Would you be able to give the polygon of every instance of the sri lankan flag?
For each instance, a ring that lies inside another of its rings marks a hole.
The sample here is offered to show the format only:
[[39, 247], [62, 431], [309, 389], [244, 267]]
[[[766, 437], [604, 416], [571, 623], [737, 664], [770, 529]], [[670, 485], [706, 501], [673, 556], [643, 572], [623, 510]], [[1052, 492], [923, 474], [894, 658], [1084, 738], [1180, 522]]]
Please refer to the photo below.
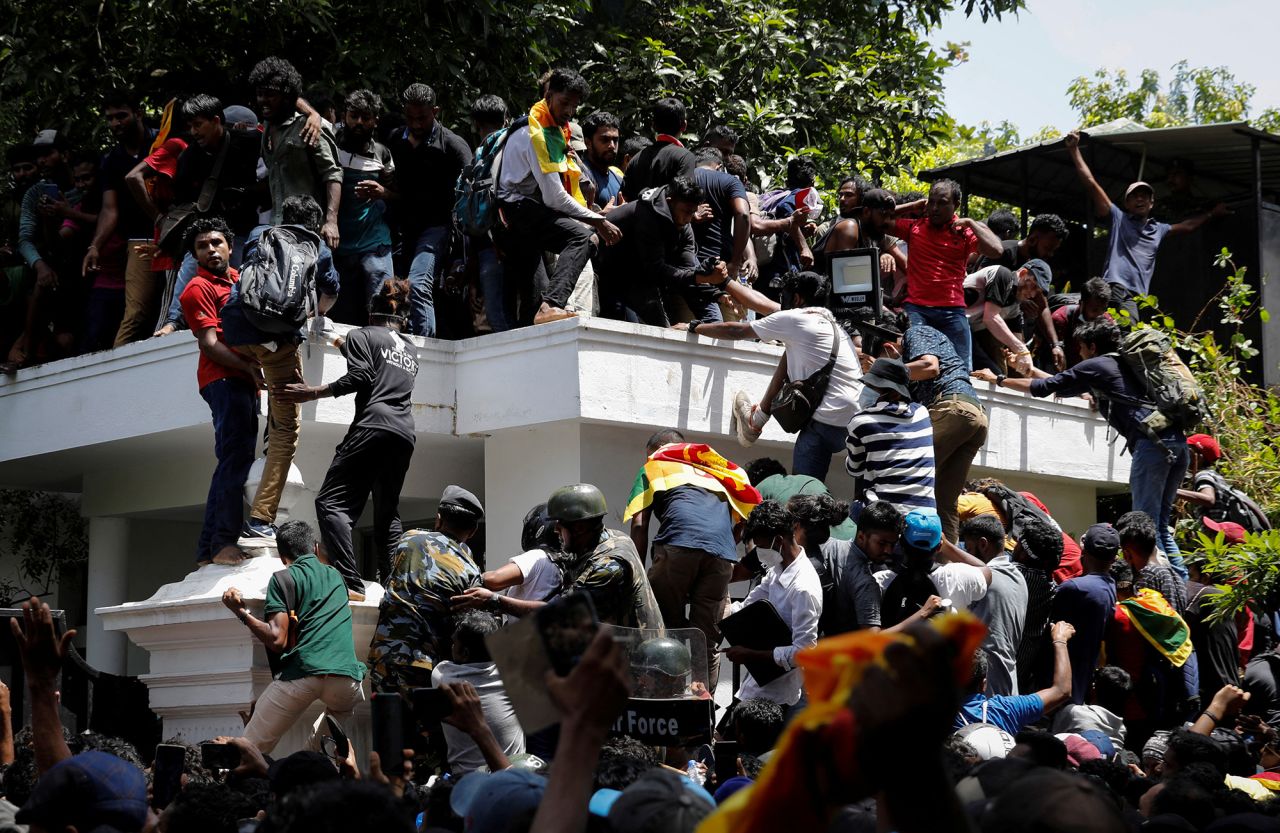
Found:
[[674, 443], [664, 446], [650, 456], [636, 477], [624, 515], [624, 522], [651, 505], [657, 493], [680, 486], [692, 485], [723, 495], [728, 502], [732, 515], [744, 520], [762, 500], [760, 493], [751, 485], [744, 470], [736, 464], [724, 458], [706, 444]]
[[1122, 606], [1138, 631], [1156, 650], [1176, 667], [1183, 666], [1193, 651], [1189, 627], [1179, 614], [1159, 592], [1151, 588], [1143, 588], [1134, 597], [1120, 602]]
[[926, 659], [927, 671], [937, 675], [925, 685], [937, 685], [938, 693], [957, 690], [970, 680], [973, 654], [987, 633], [984, 625], [967, 612], [937, 617], [925, 626], [935, 631], [921, 638], [949, 643], [949, 660], [940, 660], [937, 644], [922, 653], [915, 634], [858, 631], [824, 639], [797, 654], [797, 664], [802, 668], [810, 703], [786, 728], [777, 748], [754, 784], [735, 793], [697, 827], [695, 833], [774, 833], [786, 830], [827, 830], [834, 812], [853, 798], [870, 793], [873, 780], [860, 764], [858, 749], [861, 739], [857, 718], [850, 706], [851, 696], [862, 683], [868, 671], [878, 666], [885, 675], [874, 684], [902, 691], [903, 710], [913, 704], [928, 705], [931, 698], [918, 679], [904, 679], [884, 660], [889, 646], [900, 645]]
[[544, 98], [534, 104], [529, 113], [528, 123], [532, 145], [542, 173], [557, 173], [566, 191], [579, 203], [586, 205], [579, 183], [582, 174], [573, 156], [568, 153], [570, 134], [569, 128], [557, 125]]

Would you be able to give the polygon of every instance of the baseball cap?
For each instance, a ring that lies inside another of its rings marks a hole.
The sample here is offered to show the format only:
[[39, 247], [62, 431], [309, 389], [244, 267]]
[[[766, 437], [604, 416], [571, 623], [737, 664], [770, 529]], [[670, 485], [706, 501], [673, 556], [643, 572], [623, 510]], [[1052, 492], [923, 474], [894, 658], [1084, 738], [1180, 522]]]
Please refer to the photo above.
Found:
[[1204, 526], [1214, 533], [1222, 533], [1226, 542], [1230, 544], [1240, 544], [1244, 542], [1246, 531], [1244, 527], [1237, 523], [1228, 521], [1218, 522], [1205, 515], [1202, 519]]
[[608, 820], [614, 833], [692, 833], [701, 821], [715, 810], [715, 801], [707, 791], [682, 775], [664, 770], [651, 770], [627, 787], [613, 803], [609, 811]]
[[46, 149], [63, 149], [65, 146], [65, 141], [55, 129], [45, 129], [39, 131], [32, 143], [33, 147], [39, 152], [43, 153]]
[[1055, 736], [1066, 745], [1068, 762], [1075, 768], [1088, 761], [1101, 759], [1103, 755], [1097, 747], [1079, 734], [1073, 733], [1062, 733]]
[[537, 807], [546, 789], [546, 779], [526, 769], [508, 769], [493, 773], [472, 772], [462, 777], [457, 783], [450, 796], [450, 807], [456, 815], [465, 819], [465, 829], [470, 833], [501, 833], [506, 830], [512, 819]]
[[1196, 449], [1205, 460], [1210, 463], [1214, 463], [1222, 457], [1222, 453], [1220, 445], [1213, 437], [1202, 433], [1198, 433], [1187, 438], [1187, 443], [1189, 447]]
[[1126, 198], [1137, 190], [1145, 189], [1149, 191], [1154, 195], [1154, 189], [1150, 184], [1144, 181], [1135, 181], [1128, 186], [1125, 193]]
[[1020, 268], [1030, 271], [1042, 293], [1048, 295], [1051, 291], [1052, 270], [1048, 263], [1041, 259], [1036, 258], [1028, 261]]
[[1116, 752], [1114, 743], [1106, 733], [1098, 729], [1090, 729], [1079, 732], [1080, 736], [1096, 747], [1103, 757], [1109, 760], [1115, 756]]
[[745, 776], [735, 776], [726, 780], [716, 791], [714, 795], [717, 804], [721, 804], [734, 794], [754, 783], [752, 778]]
[[942, 528], [939, 516], [935, 514], [928, 514], [919, 510], [913, 510], [905, 517], [902, 541], [918, 549], [932, 551], [940, 545], [942, 537]]
[[572, 150], [579, 153], [583, 153], [587, 150], [587, 146], [585, 142], [584, 133], [579, 123], [575, 121], [571, 121], [569, 125], [570, 129], [570, 146]]
[[251, 128], [256, 128], [258, 125], [258, 119], [255, 113], [248, 107], [241, 105], [231, 105], [224, 108], [223, 113], [223, 124], [229, 126], [239, 124], [243, 124]]
[[58, 829], [72, 824], [84, 830], [107, 826], [123, 831], [140, 831], [147, 821], [147, 794], [145, 776], [136, 766], [108, 753], [90, 750], [57, 763], [41, 776], [28, 800], [15, 816], [16, 823]]
[[1101, 523], [1093, 525], [1086, 530], [1080, 541], [1081, 549], [1087, 554], [1104, 561], [1113, 561], [1121, 546], [1120, 536], [1117, 530], [1110, 524]]
[[476, 496], [467, 490], [455, 485], [449, 485], [444, 490], [440, 502], [441, 506], [449, 505], [463, 510], [480, 518], [484, 518], [484, 510], [482, 504]]

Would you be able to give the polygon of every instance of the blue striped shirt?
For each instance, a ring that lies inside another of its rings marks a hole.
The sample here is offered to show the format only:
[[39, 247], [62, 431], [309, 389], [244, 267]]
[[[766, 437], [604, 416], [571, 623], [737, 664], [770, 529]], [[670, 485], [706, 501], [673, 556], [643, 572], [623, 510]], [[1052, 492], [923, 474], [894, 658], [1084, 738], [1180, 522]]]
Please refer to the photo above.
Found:
[[893, 504], [904, 513], [917, 509], [936, 511], [935, 494], [935, 467], [932, 426], [928, 410], [919, 404], [910, 402], [879, 402], [855, 414], [848, 425], [846, 469], [855, 482], [855, 497], [866, 502], [882, 499]]

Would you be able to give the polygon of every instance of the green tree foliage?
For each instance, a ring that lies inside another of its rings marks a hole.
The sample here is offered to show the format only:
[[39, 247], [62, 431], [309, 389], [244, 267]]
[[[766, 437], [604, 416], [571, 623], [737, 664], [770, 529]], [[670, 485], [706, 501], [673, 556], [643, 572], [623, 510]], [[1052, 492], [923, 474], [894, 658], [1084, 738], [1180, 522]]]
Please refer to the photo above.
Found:
[[88, 558], [87, 525], [76, 502], [60, 494], [22, 490], [0, 490], [0, 567], [6, 575], [0, 579], [0, 607], [10, 607], [29, 596], [47, 594], [63, 568], [82, 563]]
[[[1223, 249], [1215, 259], [1215, 265], [1226, 271], [1224, 286], [1186, 330], [1177, 328], [1173, 319], [1160, 313], [1156, 297], [1140, 295], [1139, 302], [1150, 325], [1171, 333], [1202, 388], [1215, 423], [1211, 428], [1225, 455], [1214, 467], [1229, 481], [1259, 503], [1275, 526], [1280, 522], [1280, 397], [1275, 390], [1250, 382], [1244, 365], [1259, 353], [1244, 329], [1255, 316], [1265, 325], [1271, 316], [1258, 304], [1257, 291], [1247, 280], [1246, 269], [1235, 264], [1229, 251]], [[1186, 518], [1177, 523], [1185, 552], [1203, 553], [1206, 572], [1220, 580], [1231, 579], [1225, 594], [1213, 599], [1214, 608], [1228, 616], [1280, 590], [1280, 530], [1248, 536], [1242, 545], [1228, 545], [1220, 534], [1212, 538], [1204, 534], [1200, 523]], [[1216, 306], [1227, 335], [1222, 339], [1200, 324], [1212, 306]]]
[[[1151, 69], [1144, 69], [1134, 83], [1124, 70], [1098, 69], [1092, 78], [1078, 77], [1069, 86], [1067, 91], [1071, 106], [1080, 114], [1083, 128], [1122, 118], [1128, 118], [1152, 128], [1238, 121], [1248, 119], [1251, 99], [1256, 91], [1255, 85], [1238, 81], [1227, 67], [1192, 67], [1184, 60], [1172, 66], [1172, 78], [1163, 86], [1159, 72]], [[1260, 113], [1252, 122], [1261, 129], [1270, 130], [1280, 125], [1280, 112], [1273, 108]]]
[[898, 170], [911, 154], [945, 136], [941, 76], [954, 57], [931, 48], [924, 37], [954, 7], [987, 20], [1021, 9], [1024, 0], [544, 0], [537, 2], [391, 0], [375, 5], [314, 0], [250, 3], [243, 0], [113, 0], [101, 3], [60, 4], [49, 0], [0, 0], [0, 15], [11, 22], [0, 38], [0, 140], [7, 142], [45, 126], [67, 128], [80, 144], [105, 140], [95, 104], [112, 85], [140, 88], [153, 110], [173, 95], [208, 90], [247, 104], [246, 74], [258, 58], [278, 53], [297, 65], [308, 85], [341, 91], [367, 86], [390, 100], [411, 81], [426, 81], [437, 88], [448, 124], [466, 129], [465, 114], [473, 97], [492, 91], [522, 110], [537, 96], [536, 79], [545, 69], [562, 64], [583, 67], [595, 90], [586, 107], [616, 109], [630, 131], [643, 129], [649, 103], [666, 93], [685, 99], [695, 135], [715, 123], [727, 123], [744, 135], [743, 149], [766, 175], [775, 175], [788, 151], [812, 153], [827, 174], [855, 165], [875, 175]]

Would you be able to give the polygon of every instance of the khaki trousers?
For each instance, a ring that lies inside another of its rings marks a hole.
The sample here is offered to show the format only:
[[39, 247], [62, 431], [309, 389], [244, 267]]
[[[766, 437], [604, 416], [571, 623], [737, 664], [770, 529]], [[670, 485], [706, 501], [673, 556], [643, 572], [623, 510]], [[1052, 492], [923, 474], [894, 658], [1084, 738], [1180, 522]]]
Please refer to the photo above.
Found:
[[325, 712], [331, 715], [342, 725], [349, 725], [358, 704], [365, 700], [361, 681], [343, 675], [319, 675], [290, 681], [274, 680], [257, 700], [252, 717], [245, 728], [244, 737], [264, 754], [270, 753], [282, 737], [315, 701], [320, 700], [325, 707]]
[[263, 345], [242, 345], [234, 349], [260, 362], [268, 388], [268, 435], [265, 464], [250, 512], [251, 517], [267, 523], [273, 523], [292, 461], [299, 443], [301, 405], [281, 403], [271, 391], [288, 384], [303, 382], [301, 361], [296, 344], [287, 344], [274, 351]]
[[165, 281], [164, 272], [152, 272], [152, 260], [155, 250], [153, 242], [142, 240], [130, 240], [127, 244], [127, 255], [125, 275], [125, 311], [113, 345], [117, 347], [150, 337], [155, 331], [159, 316], [159, 307]]
[[988, 431], [988, 417], [981, 407], [966, 400], [953, 397], [944, 397], [929, 407], [933, 431], [935, 462], [935, 492], [937, 509], [942, 521], [944, 536], [953, 543], [958, 539], [958, 498], [968, 477], [972, 461], [985, 443]]
[[703, 551], [663, 545], [654, 545], [654, 562], [648, 573], [650, 585], [667, 629], [694, 627], [702, 631], [706, 639], [708, 682], [709, 689], [714, 692], [718, 680], [720, 635], [718, 624], [725, 609], [733, 563]]

